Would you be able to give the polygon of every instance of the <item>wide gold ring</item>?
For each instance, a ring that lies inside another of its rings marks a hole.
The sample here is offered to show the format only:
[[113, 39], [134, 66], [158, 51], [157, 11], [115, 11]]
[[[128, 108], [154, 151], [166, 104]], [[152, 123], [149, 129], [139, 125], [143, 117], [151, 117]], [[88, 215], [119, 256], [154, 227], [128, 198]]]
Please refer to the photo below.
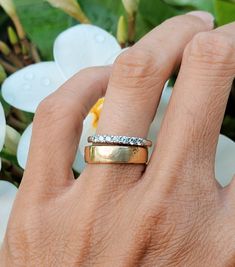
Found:
[[87, 163], [94, 164], [146, 164], [148, 160], [148, 150], [146, 147], [132, 146], [128, 146], [106, 145], [92, 145], [90, 146], [86, 146], [85, 149], [85, 160]]

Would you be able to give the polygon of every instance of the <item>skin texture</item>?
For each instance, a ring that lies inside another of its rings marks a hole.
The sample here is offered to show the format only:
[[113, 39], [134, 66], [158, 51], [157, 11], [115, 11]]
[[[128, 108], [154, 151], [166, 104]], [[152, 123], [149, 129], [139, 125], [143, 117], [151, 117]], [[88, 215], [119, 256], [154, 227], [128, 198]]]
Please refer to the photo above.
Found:
[[[131, 48], [118, 57], [113, 66], [87, 69], [77, 74], [57, 91], [42, 102], [35, 115], [33, 134], [28, 163], [11, 215], [4, 243], [0, 255], [1, 266], [83, 266], [122, 267], [151, 266], [210, 267], [235, 266], [235, 190], [234, 182], [227, 188], [220, 188], [215, 180], [214, 167], [214, 159], [219, 132], [235, 72], [235, 23], [213, 30], [213, 21], [208, 13], [182, 15], [168, 20], [147, 35]], [[157, 108], [164, 83], [182, 61], [178, 78], [158, 137], [156, 146], [147, 168], [141, 165], [88, 165], [79, 178], [75, 180], [71, 169], [82, 129], [82, 121], [98, 98], [105, 95], [105, 102], [99, 123], [97, 133], [141, 136], [145, 137]]]

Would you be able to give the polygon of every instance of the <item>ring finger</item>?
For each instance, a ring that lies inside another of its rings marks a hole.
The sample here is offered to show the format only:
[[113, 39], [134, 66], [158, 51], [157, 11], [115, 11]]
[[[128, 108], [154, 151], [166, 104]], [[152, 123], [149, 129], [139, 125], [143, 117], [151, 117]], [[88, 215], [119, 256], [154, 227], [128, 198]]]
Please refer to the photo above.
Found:
[[[121, 135], [130, 136], [146, 137], [157, 108], [165, 82], [180, 63], [183, 51], [186, 45], [197, 32], [212, 30], [213, 26], [213, 18], [209, 13], [203, 12], [192, 12], [191, 14], [175, 17], [165, 22], [152, 31], [131, 48], [118, 57], [114, 65], [111, 77], [107, 91], [104, 105], [98, 127], [97, 132], [99, 134]], [[117, 175], [118, 180], [116, 184], [123, 184], [119, 177], [125, 177], [125, 181], [129, 183], [139, 178], [144, 170], [144, 165], [135, 166], [131, 165], [99, 165], [89, 165], [86, 170], [93, 171], [97, 173], [107, 174], [107, 180], [112, 172], [114, 180]], [[101, 180], [106, 181], [106, 179]]]

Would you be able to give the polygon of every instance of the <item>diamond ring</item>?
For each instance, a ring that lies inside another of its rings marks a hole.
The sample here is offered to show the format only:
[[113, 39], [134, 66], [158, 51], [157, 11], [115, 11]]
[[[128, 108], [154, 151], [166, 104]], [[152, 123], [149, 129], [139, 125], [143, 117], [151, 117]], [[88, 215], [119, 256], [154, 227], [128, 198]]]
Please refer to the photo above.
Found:
[[94, 135], [88, 137], [88, 141], [89, 143], [98, 144], [107, 144], [114, 145], [114, 144], [118, 145], [137, 146], [146, 147], [150, 147], [152, 146], [152, 142], [149, 140], [143, 138], [137, 137], [120, 136], [112, 135]]

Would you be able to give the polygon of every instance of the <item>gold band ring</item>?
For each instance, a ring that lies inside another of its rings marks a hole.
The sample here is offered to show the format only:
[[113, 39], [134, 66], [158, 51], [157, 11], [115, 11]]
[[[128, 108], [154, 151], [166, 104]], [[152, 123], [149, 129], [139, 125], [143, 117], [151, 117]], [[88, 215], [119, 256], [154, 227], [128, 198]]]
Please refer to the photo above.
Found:
[[111, 164], [109, 163], [116, 164], [146, 164], [148, 160], [148, 150], [146, 147], [132, 146], [127, 146], [107, 145], [93, 145], [89, 146], [85, 146], [85, 160], [87, 163], [96, 164], [102, 163], [103, 164]]

